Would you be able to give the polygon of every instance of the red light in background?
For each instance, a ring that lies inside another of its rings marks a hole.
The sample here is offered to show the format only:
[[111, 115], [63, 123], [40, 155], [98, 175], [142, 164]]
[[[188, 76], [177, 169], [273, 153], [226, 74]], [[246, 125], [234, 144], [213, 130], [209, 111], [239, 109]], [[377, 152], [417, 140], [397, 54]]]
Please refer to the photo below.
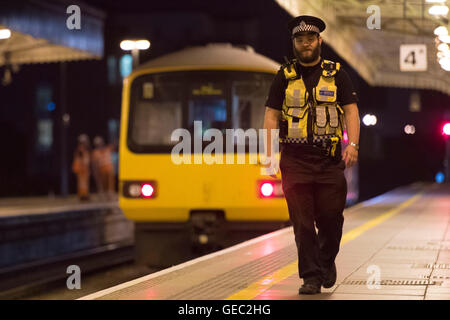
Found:
[[153, 195], [154, 191], [154, 189], [152, 185], [148, 184], [143, 184], [141, 188], [141, 193], [143, 197], [151, 197]]
[[448, 136], [450, 136], [450, 122], [448, 122], [444, 124], [442, 128], [442, 134]]

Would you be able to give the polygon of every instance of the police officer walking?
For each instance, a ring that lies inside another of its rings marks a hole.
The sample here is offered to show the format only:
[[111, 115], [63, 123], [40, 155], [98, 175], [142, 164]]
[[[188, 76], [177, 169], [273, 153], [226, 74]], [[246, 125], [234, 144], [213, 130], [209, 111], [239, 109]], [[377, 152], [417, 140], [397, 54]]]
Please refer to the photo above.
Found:
[[[336, 270], [335, 259], [339, 250], [344, 219], [343, 212], [346, 203], [347, 185], [343, 170], [352, 166], [357, 161], [358, 155], [359, 128], [358, 99], [349, 77], [338, 62], [321, 59], [321, 49], [322, 39], [320, 34], [325, 28], [325, 24], [320, 18], [309, 16], [298, 16], [287, 23], [291, 36], [295, 58], [285, 63], [280, 69], [273, 82], [267, 99], [264, 126], [269, 132], [269, 142], [273, 138], [269, 130], [279, 128], [281, 148], [280, 166], [282, 178], [282, 185], [288, 207], [290, 219], [293, 225], [298, 254], [298, 273], [303, 282], [298, 294], [316, 294], [321, 292], [321, 286], [331, 288], [336, 282]], [[345, 127], [349, 142], [343, 153], [340, 149]], [[266, 151], [271, 154], [270, 142]]]

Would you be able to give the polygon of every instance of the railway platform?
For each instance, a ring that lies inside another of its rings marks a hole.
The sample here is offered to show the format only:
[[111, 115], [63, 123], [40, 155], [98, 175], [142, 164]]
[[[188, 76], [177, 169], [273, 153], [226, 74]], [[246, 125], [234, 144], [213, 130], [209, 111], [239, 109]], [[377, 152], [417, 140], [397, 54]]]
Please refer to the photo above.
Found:
[[450, 300], [450, 185], [417, 183], [399, 188], [344, 210], [345, 221], [341, 248], [336, 260], [338, 275], [336, 285], [316, 295], [298, 295], [298, 289], [302, 282], [298, 277], [297, 264], [297, 254], [292, 227], [285, 228], [219, 251], [81, 298], [81, 300], [277, 300], [296, 300], [309, 299], [332, 300]]

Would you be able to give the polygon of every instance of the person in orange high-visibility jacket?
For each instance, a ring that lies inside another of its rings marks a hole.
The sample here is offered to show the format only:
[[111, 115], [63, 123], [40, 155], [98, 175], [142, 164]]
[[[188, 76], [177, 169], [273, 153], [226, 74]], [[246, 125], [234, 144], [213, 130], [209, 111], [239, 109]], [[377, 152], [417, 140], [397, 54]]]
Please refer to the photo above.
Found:
[[78, 137], [78, 144], [74, 154], [74, 157], [72, 166], [72, 170], [77, 176], [77, 194], [80, 200], [84, 201], [89, 199], [89, 189], [90, 167], [90, 160], [89, 139], [86, 134], [83, 134]]
[[98, 178], [97, 183], [98, 190], [101, 195], [105, 191], [108, 197], [112, 197], [114, 190], [114, 172], [112, 158], [112, 146], [105, 145], [103, 138], [99, 136], [94, 138], [94, 146], [95, 148], [92, 152], [92, 161], [94, 173]]

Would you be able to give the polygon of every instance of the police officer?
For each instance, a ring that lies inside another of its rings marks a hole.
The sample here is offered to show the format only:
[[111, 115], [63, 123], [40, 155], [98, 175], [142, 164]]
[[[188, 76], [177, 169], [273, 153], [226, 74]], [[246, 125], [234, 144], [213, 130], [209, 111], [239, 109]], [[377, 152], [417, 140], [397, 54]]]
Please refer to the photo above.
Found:
[[[321, 287], [330, 288], [336, 283], [336, 270], [335, 259], [339, 250], [344, 219], [343, 212], [346, 203], [347, 185], [344, 174], [345, 167], [349, 168], [357, 161], [358, 155], [359, 128], [358, 99], [348, 75], [338, 62], [321, 59], [321, 49], [322, 39], [320, 34], [325, 28], [325, 24], [320, 18], [309, 16], [300, 16], [291, 20], [288, 24], [293, 46], [294, 59], [286, 62], [280, 69], [272, 83], [267, 101], [264, 126], [269, 132], [269, 139], [273, 139], [269, 129], [280, 129], [279, 134], [281, 153], [280, 165], [283, 189], [288, 207], [290, 219], [293, 225], [298, 254], [298, 273], [303, 282], [298, 294], [313, 294], [320, 293]], [[344, 128], [346, 127], [349, 143], [342, 154], [341, 148]], [[271, 155], [271, 148], [269, 143], [267, 154]]]

